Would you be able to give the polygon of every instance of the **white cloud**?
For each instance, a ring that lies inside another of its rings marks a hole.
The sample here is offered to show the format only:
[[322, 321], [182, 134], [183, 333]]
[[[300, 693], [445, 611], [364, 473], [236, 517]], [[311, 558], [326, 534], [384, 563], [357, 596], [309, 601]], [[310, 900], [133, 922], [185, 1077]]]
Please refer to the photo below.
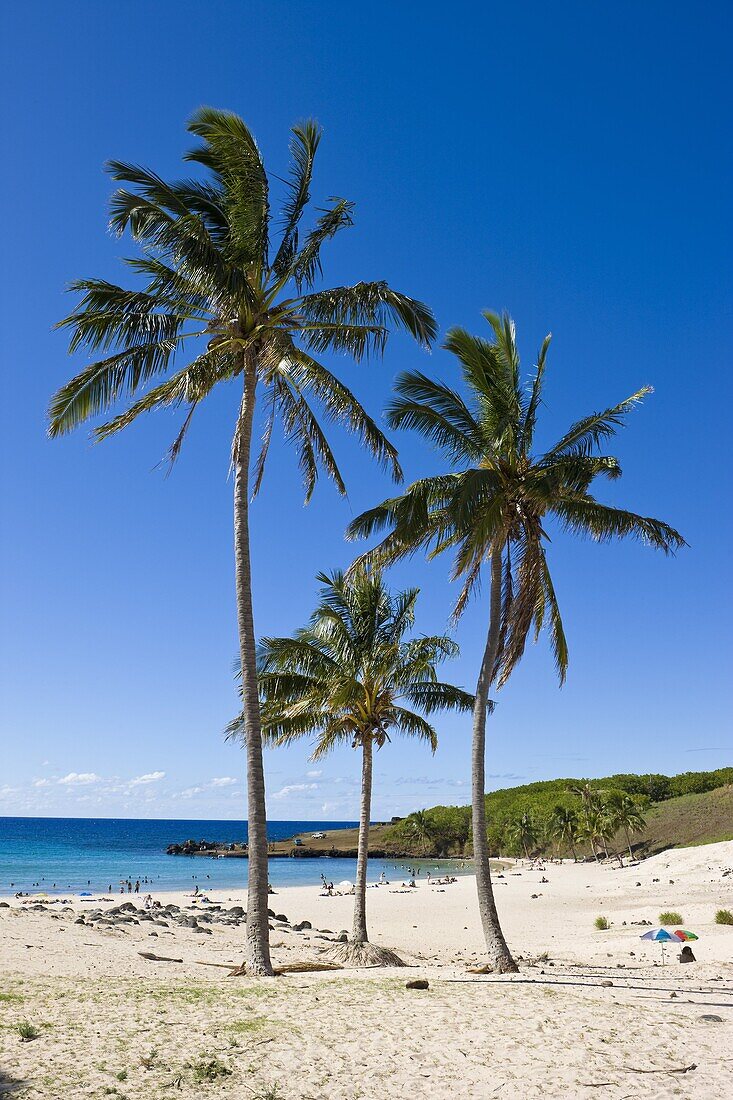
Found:
[[217, 788], [236, 785], [239, 781], [236, 777], [223, 777], [213, 778], [208, 785]]
[[185, 798], [190, 798], [194, 796], [204, 792], [205, 788], [200, 786], [194, 786], [185, 789], [180, 792], [180, 797]]
[[321, 770], [311, 770], [306, 773], [307, 778], [319, 778], [323, 774]]
[[291, 794], [313, 790], [317, 790], [319, 786], [317, 783], [300, 783], [283, 786], [279, 791], [272, 793], [271, 798], [281, 800], [289, 797]]
[[144, 774], [134, 778], [129, 781], [129, 786], [133, 787], [150, 783], [157, 782], [165, 778], [166, 773], [163, 771], [155, 771], [153, 772]]
[[70, 772], [65, 776], [61, 777], [57, 781], [59, 785], [87, 785], [102, 782], [102, 777], [93, 772], [83, 773]]
[[45, 778], [41, 778], [33, 781], [32, 786], [38, 788], [52, 786], [52, 780]]

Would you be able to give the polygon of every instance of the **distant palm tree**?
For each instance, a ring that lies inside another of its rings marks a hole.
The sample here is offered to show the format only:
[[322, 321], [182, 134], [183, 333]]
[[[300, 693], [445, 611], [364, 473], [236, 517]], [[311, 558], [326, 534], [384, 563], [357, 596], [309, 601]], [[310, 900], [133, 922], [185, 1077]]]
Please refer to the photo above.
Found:
[[428, 814], [423, 810], [419, 810], [408, 815], [405, 823], [415, 838], [421, 845], [425, 855], [433, 839], [433, 832], [432, 823]]
[[[310, 401], [319, 402], [328, 420], [336, 420], [358, 434], [364, 447], [399, 478], [397, 453], [352, 393], [314, 357], [325, 351], [345, 352], [358, 360], [385, 347], [390, 323], [406, 330], [426, 347], [436, 335], [430, 309], [377, 281], [315, 291], [321, 271], [321, 247], [340, 230], [352, 224], [353, 203], [339, 198], [319, 213], [312, 228], [301, 237], [299, 225], [309, 202], [313, 165], [322, 132], [310, 121], [292, 129], [290, 170], [277, 247], [270, 245], [269, 181], [255, 139], [241, 118], [228, 112], [201, 107], [187, 127], [201, 141], [184, 159], [206, 169], [206, 178], [167, 182], [143, 167], [112, 161], [108, 167], [113, 179], [132, 186], [115, 191], [111, 201], [111, 230], [119, 236], [129, 229], [142, 254], [125, 262], [147, 281], [144, 289], [130, 290], [96, 278], [71, 284], [82, 300], [61, 325], [71, 329], [70, 351], [85, 347], [104, 354], [59, 390], [50, 407], [50, 435], [59, 435], [133, 397], [127, 409], [93, 432], [98, 441], [128, 426], [141, 414], [159, 407], [183, 407], [186, 416], [168, 455], [176, 459], [196, 408], [216, 388], [238, 381], [233, 439], [235, 575], [247, 749], [249, 859], [247, 921], [248, 967], [255, 974], [272, 974], [268, 938], [265, 792], [257, 688], [249, 538], [249, 501], [260, 489], [275, 418], [280, 415], [286, 438], [295, 445], [308, 501], [321, 468], [344, 494], [343, 476]], [[258, 388], [263, 402], [264, 424], [260, 454], [251, 467], [253, 423]], [[185, 365], [173, 371], [174, 357], [184, 355]], [[166, 374], [166, 380], [147, 389], [154, 377]]]
[[537, 827], [531, 811], [524, 811], [508, 823], [508, 836], [513, 843], [521, 846], [527, 859], [531, 859], [531, 851], [536, 845], [538, 837]]
[[633, 860], [633, 854], [631, 842], [632, 834], [640, 832], [646, 827], [646, 821], [637, 802], [628, 793], [617, 791], [609, 793], [605, 802], [605, 809], [614, 832], [622, 828], [626, 838], [626, 843], [630, 859]]
[[[317, 760], [342, 743], [360, 750], [362, 757], [361, 802], [352, 940], [340, 953], [352, 963], [395, 963], [397, 956], [369, 944], [366, 917], [366, 888], [374, 748], [381, 749], [394, 732], [426, 742], [434, 753], [437, 745], [437, 732], [424, 716], [448, 709], [471, 711], [474, 697], [461, 689], [438, 679], [435, 665], [458, 654], [458, 646], [446, 636], [405, 637], [413, 625], [418, 588], [391, 595], [378, 572], [361, 568], [346, 576], [339, 571], [317, 577], [322, 584], [320, 600], [308, 626], [289, 638], [263, 638], [259, 651], [259, 678], [264, 736], [271, 745], [286, 745], [303, 738], [314, 738], [313, 760]], [[243, 722], [241, 715], [228, 729], [235, 736]]]
[[557, 804], [553, 809], [549, 823], [551, 835], [561, 843], [569, 845], [575, 862], [577, 862], [577, 857], [575, 845], [578, 835], [579, 822], [578, 816], [574, 810]]
[[[604, 829], [606, 825], [601, 807], [591, 806], [584, 814], [578, 829], [578, 838], [589, 843], [596, 862], [600, 862], [598, 847], [604, 843]], [[606, 848], [606, 856], [609, 853]]]
[[595, 844], [598, 834], [589, 825], [589, 819], [591, 814], [599, 815], [601, 808], [601, 801], [602, 791], [593, 787], [587, 782], [583, 784], [570, 784], [567, 790], [581, 799], [582, 814], [584, 825], [583, 838], [590, 843], [593, 855], [597, 859]]
[[351, 538], [366, 537], [387, 529], [385, 540], [366, 558], [377, 562], [394, 561], [424, 547], [431, 558], [447, 550], [454, 551], [453, 575], [464, 581], [454, 612], [458, 617], [478, 587], [484, 566], [490, 570], [489, 625], [477, 687], [473, 721], [472, 776], [473, 833], [479, 906], [490, 965], [498, 971], [516, 971], [498, 920], [491, 882], [486, 832], [485, 783], [485, 726], [491, 687], [504, 685], [521, 657], [531, 629], [537, 635], [547, 621], [559, 678], [564, 679], [568, 661], [566, 640], [545, 552], [547, 520], [554, 519], [562, 528], [601, 541], [631, 536], [666, 552], [685, 545], [681, 536], [664, 522], [599, 503], [589, 490], [596, 477], [618, 478], [621, 471], [617, 459], [597, 452], [649, 390], [644, 389], [617, 405], [579, 420], [552, 446], [537, 455], [533, 451], [536, 421], [541, 399], [549, 335], [540, 349], [535, 374], [528, 388], [523, 384], [512, 319], [486, 312], [493, 338], [484, 340], [458, 328], [450, 330], [444, 346], [457, 356], [463, 375], [465, 396], [417, 371], [400, 375], [387, 418], [392, 427], [415, 428], [447, 457], [449, 471], [415, 481], [401, 496], [387, 500], [356, 518], [347, 530]]

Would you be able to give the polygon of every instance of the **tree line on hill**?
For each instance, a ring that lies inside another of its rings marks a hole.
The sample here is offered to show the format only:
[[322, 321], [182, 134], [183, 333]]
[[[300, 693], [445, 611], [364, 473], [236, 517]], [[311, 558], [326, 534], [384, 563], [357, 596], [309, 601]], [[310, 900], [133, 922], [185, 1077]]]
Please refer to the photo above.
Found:
[[[644, 830], [645, 813], [650, 806], [682, 795], [703, 793], [733, 783], [733, 767], [710, 771], [682, 773], [671, 777], [661, 774], [618, 774], [597, 780], [563, 779], [543, 781], [486, 794], [487, 837], [489, 852], [495, 856], [559, 855], [576, 858], [609, 856], [623, 850], [632, 853], [634, 837]], [[467, 806], [437, 806], [411, 814], [395, 824], [383, 837], [386, 850], [402, 850], [416, 856], [466, 856], [472, 854], [471, 808]]]

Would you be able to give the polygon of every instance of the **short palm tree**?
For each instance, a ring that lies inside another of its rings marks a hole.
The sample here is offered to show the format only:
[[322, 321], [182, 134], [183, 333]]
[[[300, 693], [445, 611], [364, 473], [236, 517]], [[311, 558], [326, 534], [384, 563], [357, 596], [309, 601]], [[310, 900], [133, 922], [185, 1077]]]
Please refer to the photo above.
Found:
[[[318, 291], [322, 246], [340, 230], [352, 224], [353, 204], [340, 198], [319, 212], [311, 229], [301, 234], [300, 223], [309, 201], [313, 166], [321, 135], [318, 126], [310, 121], [292, 129], [290, 170], [277, 243], [272, 245], [268, 178], [255, 139], [238, 115], [203, 107], [190, 119], [189, 130], [201, 141], [185, 157], [206, 174], [169, 183], [147, 169], [114, 161], [109, 167], [112, 178], [124, 184], [112, 196], [110, 226], [118, 236], [129, 230], [141, 253], [126, 263], [145, 283], [132, 291], [100, 279], [80, 280], [70, 287], [82, 297], [73, 312], [60, 324], [71, 331], [70, 351], [85, 348], [98, 358], [56, 393], [50, 406], [50, 435], [57, 436], [127, 401], [124, 410], [94, 430], [97, 441], [122, 430], [147, 411], [161, 407], [182, 408], [184, 421], [169, 451], [172, 461], [178, 454], [196, 408], [221, 384], [236, 383], [232, 451], [237, 610], [246, 721], [249, 854], [247, 924], [248, 966], [256, 974], [271, 974], [268, 939], [265, 793], [257, 687], [249, 544], [249, 501], [260, 489], [274, 423], [279, 415], [287, 439], [295, 445], [309, 499], [321, 469], [344, 494], [344, 482], [332, 450], [311, 403], [319, 404], [328, 420], [336, 420], [358, 434], [364, 446], [398, 478], [400, 473], [396, 452], [353, 395], [316, 357], [324, 351], [346, 352], [358, 360], [384, 349], [390, 325], [405, 329], [426, 346], [436, 333], [433, 318], [427, 307], [391, 289], [385, 282], [366, 282]], [[263, 407], [262, 444], [255, 462], [250, 462], [256, 399]]]
[[638, 804], [628, 793], [617, 791], [611, 791], [605, 802], [605, 809], [610, 819], [614, 832], [620, 829], [624, 831], [630, 860], [634, 859], [632, 850], [631, 839], [632, 835], [642, 831], [646, 825], [646, 821]]
[[575, 845], [578, 835], [579, 822], [577, 813], [573, 809], [560, 805], [556, 805], [551, 813], [549, 825], [551, 834], [557, 841], [570, 847], [574, 861], [577, 862], [577, 857]]
[[415, 481], [404, 494], [387, 500], [356, 518], [349, 527], [349, 537], [367, 537], [385, 529], [388, 535], [366, 559], [378, 562], [394, 561], [424, 547], [431, 558], [447, 550], [454, 553], [453, 576], [464, 581], [454, 612], [458, 617], [477, 588], [485, 566], [490, 572], [489, 625], [477, 686], [473, 722], [472, 779], [473, 830], [478, 897], [490, 965], [500, 971], [516, 970], [496, 916], [486, 840], [485, 781], [485, 726], [491, 687], [504, 685], [523, 653], [529, 632], [547, 625], [559, 678], [564, 679], [568, 661], [566, 640], [546, 555], [548, 521], [554, 519], [563, 529], [601, 541], [631, 536], [666, 552], [685, 545], [681, 536], [664, 522], [600, 503], [589, 491], [597, 476], [616, 478], [622, 473], [615, 457], [597, 453], [649, 390], [643, 389], [617, 405], [579, 420], [549, 449], [535, 454], [534, 440], [550, 337], [545, 338], [528, 389], [522, 382], [514, 325], [509, 317], [486, 312], [492, 338], [483, 340], [458, 327], [449, 331], [444, 347], [457, 357], [463, 376], [464, 394], [417, 371], [400, 375], [387, 418], [393, 428], [413, 428], [426, 437], [448, 459], [449, 471]]
[[[352, 941], [340, 953], [352, 963], [399, 963], [395, 955], [369, 944], [366, 917], [366, 885], [372, 787], [373, 749], [381, 749], [394, 733], [424, 741], [434, 753], [437, 745], [437, 732], [424, 716], [448, 709], [471, 711], [473, 696], [437, 678], [436, 665], [458, 653], [457, 645], [446, 636], [406, 637], [414, 622], [417, 588], [391, 595], [378, 572], [360, 568], [346, 576], [340, 571], [320, 576], [320, 600], [308, 626], [289, 638], [266, 638], [260, 643], [259, 660], [263, 733], [270, 744], [285, 745], [306, 737], [314, 740], [313, 759], [320, 759], [338, 745], [347, 744], [360, 751], [362, 758], [361, 800]], [[229, 728], [235, 734], [242, 719]]]

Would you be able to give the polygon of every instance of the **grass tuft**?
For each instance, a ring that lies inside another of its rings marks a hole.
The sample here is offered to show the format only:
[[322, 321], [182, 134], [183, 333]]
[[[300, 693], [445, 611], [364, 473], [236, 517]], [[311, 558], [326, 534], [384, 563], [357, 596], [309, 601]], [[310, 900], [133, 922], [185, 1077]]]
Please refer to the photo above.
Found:
[[40, 1034], [39, 1029], [27, 1019], [22, 1019], [17, 1025], [16, 1029], [20, 1037], [23, 1042], [29, 1042], [35, 1040]]
[[733, 912], [725, 909], [721, 909], [716, 912], [714, 920], [716, 924], [723, 925], [733, 925]]
[[610, 923], [605, 916], [600, 915], [595, 918], [594, 925], [597, 930], [608, 930], [610, 927]]
[[676, 911], [665, 911], [659, 914], [659, 919], [660, 925], [664, 926], [673, 925], [682, 925], [684, 922], [682, 915]]
[[231, 1076], [232, 1070], [218, 1058], [215, 1056], [210, 1058], [204, 1057], [199, 1058], [196, 1062], [190, 1064], [193, 1074], [194, 1082], [199, 1083], [212, 1082], [222, 1077]]

